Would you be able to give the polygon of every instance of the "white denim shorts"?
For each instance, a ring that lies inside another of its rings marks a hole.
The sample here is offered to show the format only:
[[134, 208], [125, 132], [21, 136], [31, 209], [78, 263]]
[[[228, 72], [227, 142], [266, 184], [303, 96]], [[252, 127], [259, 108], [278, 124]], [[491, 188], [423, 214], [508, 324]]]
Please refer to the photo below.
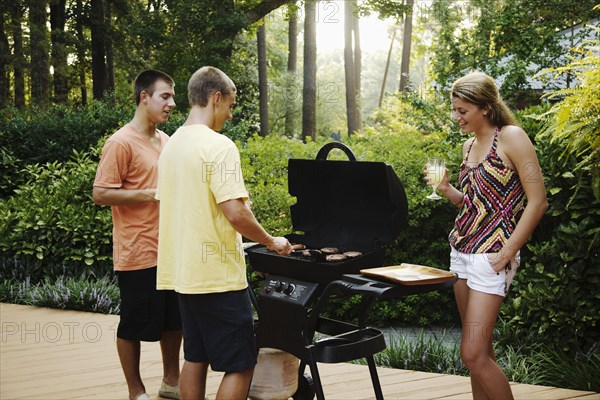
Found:
[[450, 261], [450, 271], [457, 273], [459, 279], [466, 279], [468, 287], [474, 290], [481, 292], [505, 297], [520, 264], [520, 252], [517, 253], [503, 271], [495, 272], [492, 268], [488, 259], [492, 253], [471, 254], [461, 253], [451, 246]]

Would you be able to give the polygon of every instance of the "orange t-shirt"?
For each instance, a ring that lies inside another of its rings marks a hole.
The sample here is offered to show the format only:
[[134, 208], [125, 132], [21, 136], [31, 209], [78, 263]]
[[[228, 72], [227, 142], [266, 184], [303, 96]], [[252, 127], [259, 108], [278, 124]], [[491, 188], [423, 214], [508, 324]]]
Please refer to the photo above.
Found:
[[[105, 143], [94, 183], [95, 187], [130, 190], [156, 188], [158, 176], [158, 161], [160, 153], [166, 144], [169, 138], [164, 132], [158, 130], [161, 140], [160, 149], [127, 124], [112, 135]], [[156, 266], [157, 261], [159, 209], [157, 202], [146, 202], [133, 205], [112, 206], [113, 232], [113, 261], [115, 270], [138, 270]]]

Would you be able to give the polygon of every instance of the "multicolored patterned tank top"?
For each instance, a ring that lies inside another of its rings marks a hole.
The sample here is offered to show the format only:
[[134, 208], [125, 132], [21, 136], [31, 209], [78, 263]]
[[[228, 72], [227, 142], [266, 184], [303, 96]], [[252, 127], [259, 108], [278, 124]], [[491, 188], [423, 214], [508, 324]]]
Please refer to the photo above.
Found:
[[449, 236], [450, 243], [454, 248], [463, 253], [491, 253], [500, 251], [513, 231], [523, 211], [525, 194], [518, 175], [517, 171], [507, 166], [497, 154], [497, 144], [499, 129], [495, 131], [492, 147], [484, 160], [476, 166], [470, 167], [467, 162], [473, 143], [472, 142], [462, 163], [459, 177], [460, 189], [464, 197], [463, 204], [455, 221], [455, 225]]

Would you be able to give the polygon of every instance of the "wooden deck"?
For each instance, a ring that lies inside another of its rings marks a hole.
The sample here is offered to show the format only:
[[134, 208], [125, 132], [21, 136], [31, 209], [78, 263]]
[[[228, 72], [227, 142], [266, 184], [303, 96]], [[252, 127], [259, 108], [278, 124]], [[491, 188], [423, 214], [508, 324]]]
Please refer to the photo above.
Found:
[[[115, 335], [118, 320], [117, 316], [6, 304], [0, 304], [0, 400], [96, 399], [100, 400], [127, 399], [127, 392], [115, 347]], [[378, 368], [382, 389], [386, 399], [471, 399], [469, 379], [464, 377], [385, 368]], [[374, 395], [367, 366], [342, 363], [340, 364], [319, 364], [325, 395], [328, 400], [373, 399]], [[516, 399], [556, 399], [600, 400], [598, 393], [514, 383], [512, 387]], [[143, 343], [142, 348], [142, 373], [147, 390], [152, 399], [160, 399], [157, 394], [160, 385], [162, 372], [158, 343]], [[211, 372], [207, 384], [207, 395], [209, 399], [214, 399], [221, 377], [219, 373]]]

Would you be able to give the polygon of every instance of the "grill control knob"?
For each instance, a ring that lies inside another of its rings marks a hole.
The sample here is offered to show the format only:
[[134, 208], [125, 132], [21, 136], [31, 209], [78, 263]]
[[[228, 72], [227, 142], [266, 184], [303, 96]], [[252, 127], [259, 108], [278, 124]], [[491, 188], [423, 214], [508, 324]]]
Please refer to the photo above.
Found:
[[295, 285], [291, 283], [285, 288], [284, 293], [288, 295], [289, 295], [294, 292], [295, 288]]
[[286, 282], [278, 281], [277, 281], [275, 285], [275, 289], [277, 292], [281, 292], [283, 290], [285, 283]]

